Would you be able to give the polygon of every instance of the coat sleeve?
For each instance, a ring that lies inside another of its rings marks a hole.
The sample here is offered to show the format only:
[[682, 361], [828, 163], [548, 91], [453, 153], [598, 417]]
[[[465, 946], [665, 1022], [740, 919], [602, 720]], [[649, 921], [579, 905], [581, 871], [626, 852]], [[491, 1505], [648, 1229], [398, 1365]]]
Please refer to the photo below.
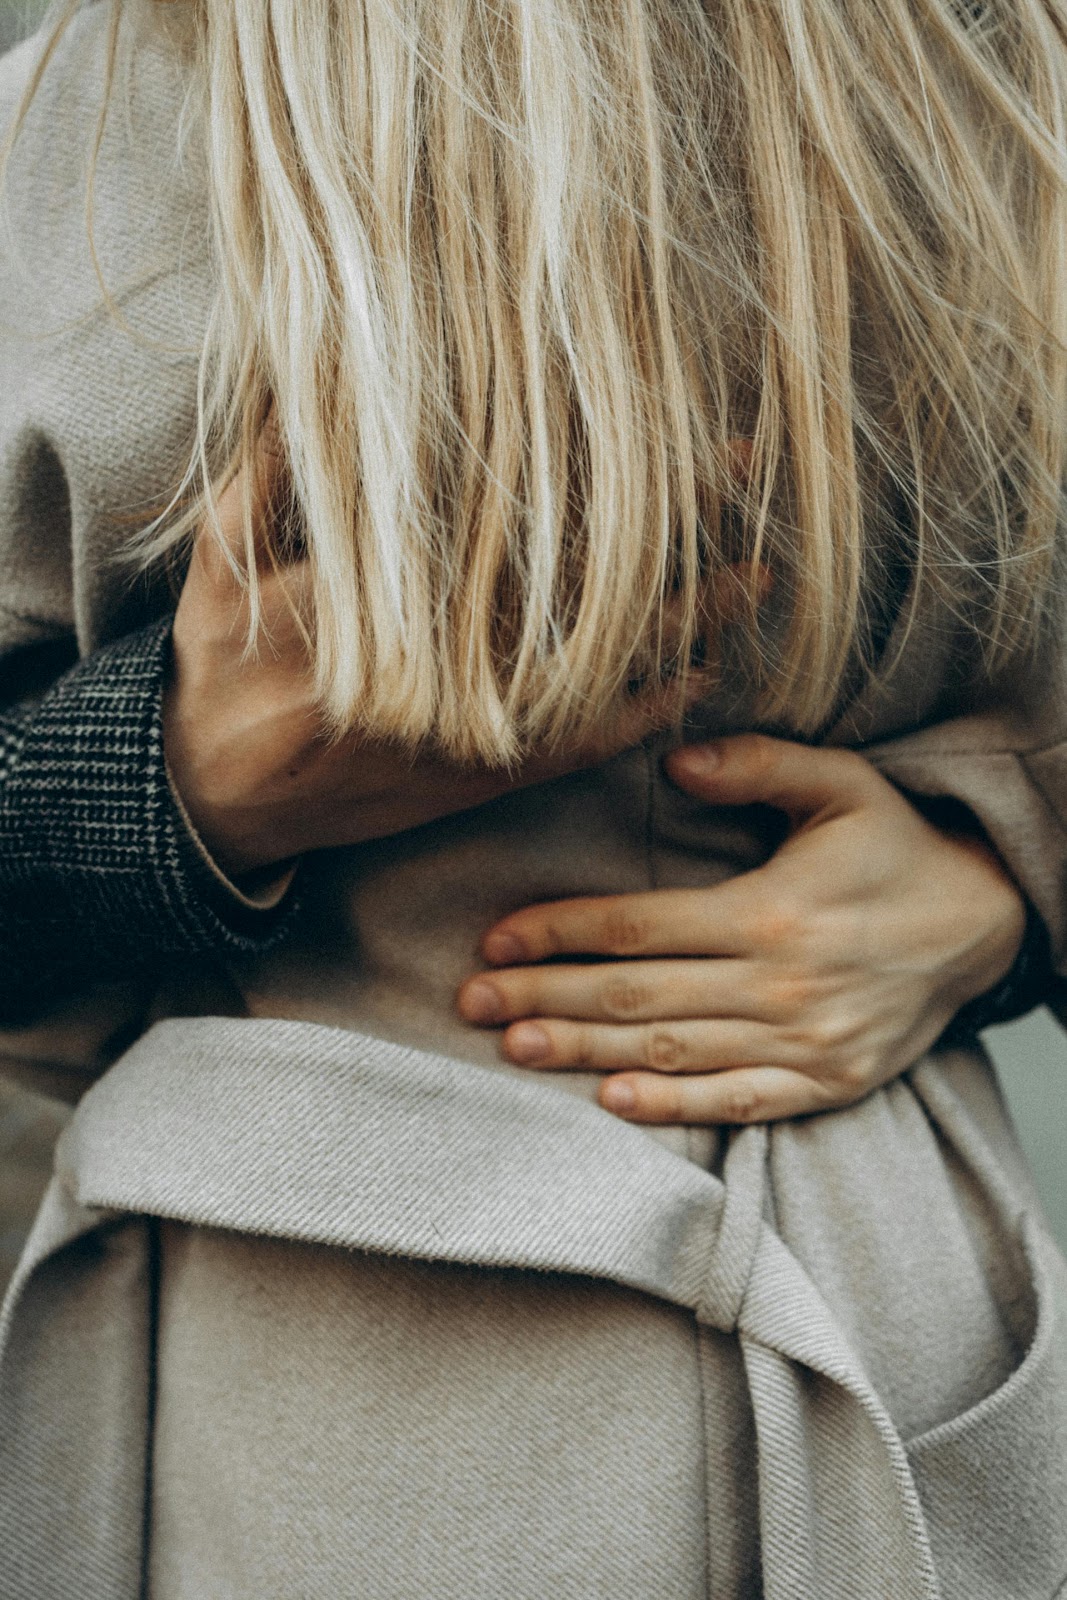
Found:
[[[294, 908], [292, 891], [277, 906], [252, 904], [224, 882], [187, 825], [167, 779], [160, 714], [169, 654], [169, 624], [150, 621], [173, 604], [168, 585], [124, 566], [131, 519], [144, 520], [166, 504], [187, 458], [195, 412], [197, 358], [215, 287], [196, 139], [184, 138], [188, 84], [181, 55], [130, 17], [116, 107], [103, 128], [93, 206], [94, 255], [86, 224], [87, 157], [98, 129], [109, 49], [109, 6], [84, 6], [74, 16], [47, 68], [6, 167], [0, 249], [0, 1068], [53, 1090], [69, 1072], [73, 1094], [159, 1011], [197, 1005], [205, 992], [214, 1011], [237, 1005], [224, 963], [242, 952], [260, 951], [282, 938]], [[10, 129], [44, 46], [44, 34], [0, 56], [0, 136]]]
[[260, 953], [283, 938], [295, 908], [291, 890], [277, 904], [255, 904], [225, 883], [191, 832], [168, 780], [162, 738], [162, 702], [171, 624], [166, 618], [108, 645], [60, 675], [43, 692], [0, 713], [0, 1056], [45, 1058], [51, 1066], [103, 1064], [116, 1042], [135, 1032], [148, 995], [168, 965], [189, 957], [223, 957]]

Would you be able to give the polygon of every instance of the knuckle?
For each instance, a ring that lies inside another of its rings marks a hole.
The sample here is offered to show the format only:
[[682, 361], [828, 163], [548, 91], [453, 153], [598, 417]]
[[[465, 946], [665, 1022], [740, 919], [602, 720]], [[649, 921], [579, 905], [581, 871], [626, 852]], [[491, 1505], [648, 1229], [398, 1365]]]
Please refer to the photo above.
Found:
[[562, 923], [554, 917], [543, 915], [523, 923], [516, 919], [513, 926], [517, 935], [531, 952], [536, 952], [536, 959], [561, 954], [567, 949], [566, 931]]
[[[540, 974], [536, 969], [529, 977], [518, 969], [514, 972], [493, 972], [491, 976], [481, 975], [478, 980], [477, 998], [481, 1001], [487, 1013], [495, 1009], [497, 1021], [507, 1018], [520, 1019], [524, 1017], [538, 1015], [542, 998], [536, 981]], [[487, 993], [492, 990], [492, 1002]]]
[[804, 942], [807, 932], [807, 920], [804, 910], [795, 900], [780, 894], [764, 900], [754, 908], [750, 930], [750, 939], [757, 948], [768, 953], [794, 947]]
[[824, 1052], [839, 1051], [853, 1044], [863, 1028], [866, 1020], [838, 1006], [826, 1010], [815, 1019], [809, 1031], [815, 1048]]
[[858, 1099], [873, 1088], [877, 1080], [876, 1063], [870, 1055], [859, 1055], [850, 1057], [843, 1061], [835, 1074], [836, 1083], [840, 1091], [850, 1100]]
[[553, 1053], [560, 1059], [564, 1059], [577, 1068], [594, 1068], [598, 1063], [594, 1032], [590, 1028], [579, 1027], [567, 1030], [566, 1041], [563, 1048], [557, 1042]]
[[605, 913], [603, 928], [604, 940], [610, 950], [620, 955], [641, 954], [647, 944], [648, 932], [646, 921], [627, 906], [613, 907]]
[[767, 1120], [769, 1115], [768, 1096], [751, 1084], [731, 1086], [725, 1089], [722, 1105], [722, 1121], [733, 1124], [747, 1124]]
[[639, 1015], [644, 1011], [648, 1003], [648, 991], [646, 986], [629, 977], [614, 977], [605, 983], [602, 996], [602, 1007], [609, 1020], [627, 1020]]
[[645, 1053], [646, 1063], [652, 1070], [669, 1073], [678, 1071], [684, 1066], [687, 1054], [684, 1043], [674, 1031], [658, 1028], [651, 1031], [647, 1039]]
[[787, 1042], [799, 1065], [808, 1061], [816, 1061], [835, 1054], [849, 1038], [850, 1030], [843, 1018], [833, 1014], [821, 1014], [808, 1019], [803, 1025], [787, 1035]]
[[842, 1041], [844, 1032], [839, 1019], [824, 1015], [812, 1019], [803, 1031], [803, 1042], [809, 1054], [816, 1056], [832, 1053]]
[[808, 972], [788, 971], [777, 974], [769, 983], [768, 997], [775, 1013], [784, 1016], [794, 1015], [808, 1011], [816, 998], [818, 986]]

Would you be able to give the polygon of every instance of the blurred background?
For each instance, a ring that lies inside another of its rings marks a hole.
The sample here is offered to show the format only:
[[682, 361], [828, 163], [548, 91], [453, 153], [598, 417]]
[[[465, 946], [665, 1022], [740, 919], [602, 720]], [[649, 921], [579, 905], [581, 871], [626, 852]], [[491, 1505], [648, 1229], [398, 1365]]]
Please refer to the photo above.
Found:
[[0, 0], [0, 50], [5, 49], [36, 27], [48, 8], [49, 0]]
[[[1018, 1022], [988, 1032], [985, 1041], [995, 1059], [1003, 1087], [1048, 1212], [1062, 1245], [1067, 1249], [1067, 1038], [1048, 1012], [1041, 1010]], [[0, 1084], [0, 1286], [14, 1264], [47, 1177], [52, 1145], [65, 1117], [61, 1107]], [[6, 49], [38, 24], [48, 7], [48, 0], [0, 0], [0, 50]]]

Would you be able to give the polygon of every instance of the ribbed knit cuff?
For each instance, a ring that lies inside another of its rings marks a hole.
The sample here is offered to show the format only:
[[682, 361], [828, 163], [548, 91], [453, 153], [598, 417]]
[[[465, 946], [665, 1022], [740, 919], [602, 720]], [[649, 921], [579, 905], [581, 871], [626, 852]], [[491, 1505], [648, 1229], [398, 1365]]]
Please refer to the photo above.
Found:
[[168, 781], [163, 748], [162, 699], [169, 658], [171, 622], [168, 618], [96, 652], [54, 684], [20, 727], [6, 730], [0, 805], [0, 895], [5, 926], [0, 941], [18, 970], [24, 955], [35, 954], [34, 969], [23, 974], [21, 1001], [67, 986], [72, 981], [123, 975], [180, 954], [255, 955], [281, 941], [295, 909], [292, 891], [277, 908], [260, 909], [227, 892], [186, 828]]

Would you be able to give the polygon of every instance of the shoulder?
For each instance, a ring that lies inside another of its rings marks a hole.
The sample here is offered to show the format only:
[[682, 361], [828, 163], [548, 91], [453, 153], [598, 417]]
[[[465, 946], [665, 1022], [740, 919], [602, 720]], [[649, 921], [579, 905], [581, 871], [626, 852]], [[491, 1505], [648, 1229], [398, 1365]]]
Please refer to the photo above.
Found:
[[[85, 0], [68, 22], [57, 30], [53, 22], [0, 55], [0, 137], [10, 129], [34, 75], [40, 67], [40, 87], [33, 100], [40, 112], [30, 122], [44, 120], [54, 134], [99, 115], [111, 51], [140, 95], [161, 106], [184, 94], [188, 84], [188, 50], [182, 46], [180, 27], [159, 20], [163, 10], [144, 0]], [[57, 159], [86, 154], [59, 147], [54, 153]], [[168, 5], [167, 12], [180, 8]]]
[[[120, 303], [148, 278], [176, 266], [188, 251], [191, 230], [203, 255], [204, 183], [196, 138], [196, 118], [188, 116], [191, 73], [179, 45], [137, 0], [116, 12], [113, 0], [94, 0], [78, 12], [51, 51], [47, 29], [0, 58], [0, 136], [15, 134], [4, 182], [0, 298], [14, 299], [23, 320], [27, 312], [27, 284], [49, 325], [98, 308], [104, 296]], [[23, 110], [24, 96], [32, 87], [32, 97]]]
[[[79, 618], [80, 636], [90, 644], [119, 630], [111, 614], [127, 615], [130, 584], [113, 562], [131, 527], [166, 505], [186, 463], [195, 423], [197, 365], [215, 287], [204, 170], [198, 158], [188, 65], [168, 33], [149, 26], [151, 12], [171, 11], [146, 0], [125, 0], [117, 14], [108, 0], [81, 8], [47, 61], [48, 35], [42, 33], [0, 59], [0, 138], [15, 126], [27, 88], [34, 91], [13, 146], [0, 205], [0, 652], [24, 636], [4, 623], [7, 610], [38, 619], [52, 631]], [[112, 20], [121, 19], [111, 93], [107, 95]]]

